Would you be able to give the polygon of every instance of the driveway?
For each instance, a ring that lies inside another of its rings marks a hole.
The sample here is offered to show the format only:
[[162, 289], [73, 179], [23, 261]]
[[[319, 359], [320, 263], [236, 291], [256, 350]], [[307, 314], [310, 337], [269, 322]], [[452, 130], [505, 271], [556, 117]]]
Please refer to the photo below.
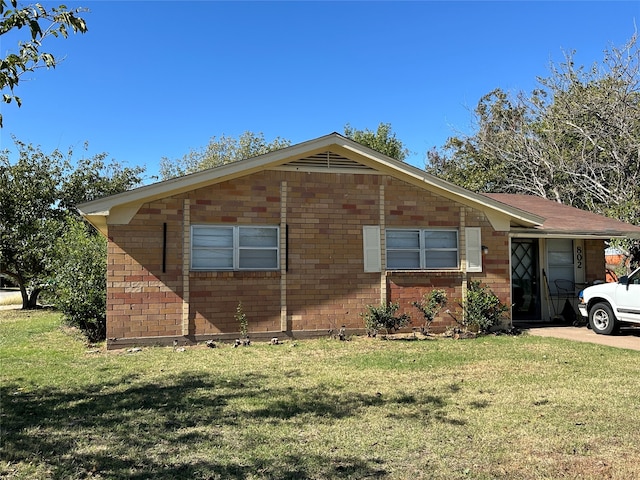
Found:
[[532, 335], [544, 337], [550, 337], [576, 341], [592, 343], [627, 349], [640, 351], [640, 328], [634, 327], [623, 327], [617, 335], [600, 335], [596, 334], [590, 329], [585, 326], [575, 327], [570, 325], [566, 326], [548, 325], [541, 324], [539, 325], [529, 325], [524, 329]]

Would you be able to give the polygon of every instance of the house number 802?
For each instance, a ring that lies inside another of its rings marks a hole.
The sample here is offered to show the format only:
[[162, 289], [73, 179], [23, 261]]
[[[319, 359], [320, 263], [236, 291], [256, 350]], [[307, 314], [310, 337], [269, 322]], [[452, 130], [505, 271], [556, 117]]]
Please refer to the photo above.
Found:
[[582, 268], [583, 255], [582, 248], [581, 246], [577, 246], [576, 249], [576, 268]]

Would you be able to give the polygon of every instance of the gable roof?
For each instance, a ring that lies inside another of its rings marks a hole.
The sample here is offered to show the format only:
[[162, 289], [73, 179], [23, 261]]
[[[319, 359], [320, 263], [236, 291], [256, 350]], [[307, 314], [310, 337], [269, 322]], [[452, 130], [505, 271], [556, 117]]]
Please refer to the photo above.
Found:
[[[570, 238], [582, 237], [608, 239], [625, 237], [640, 238], [640, 227], [607, 217], [556, 202], [545, 198], [529, 195], [507, 194], [484, 194], [488, 197], [505, 204], [545, 218], [543, 224], [534, 227], [540, 236], [572, 237]], [[513, 228], [512, 232], [516, 234], [521, 233], [527, 236], [533, 236], [531, 229], [523, 229]]]
[[262, 155], [145, 186], [121, 193], [81, 204], [77, 206], [82, 215], [106, 236], [109, 224], [126, 224], [144, 203], [175, 195], [265, 170], [278, 168], [302, 171], [343, 171], [387, 174], [414, 185], [471, 207], [484, 210], [493, 219], [499, 218], [502, 223], [511, 224], [527, 227], [542, 225], [544, 218], [534, 213], [470, 191], [429, 174], [424, 171], [375, 151], [341, 135], [334, 133]]

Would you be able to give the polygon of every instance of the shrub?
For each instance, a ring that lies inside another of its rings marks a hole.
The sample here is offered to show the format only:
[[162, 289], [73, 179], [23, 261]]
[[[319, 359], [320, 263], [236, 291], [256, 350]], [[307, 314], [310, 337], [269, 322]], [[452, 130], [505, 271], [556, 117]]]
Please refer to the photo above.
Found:
[[505, 314], [508, 310], [507, 306], [501, 303], [499, 299], [487, 285], [482, 286], [480, 281], [472, 281], [469, 285], [464, 306], [464, 311], [462, 324], [465, 328], [476, 327], [480, 332], [487, 333], [493, 328], [500, 325], [505, 318]]
[[379, 330], [385, 330], [387, 333], [398, 330], [411, 322], [410, 315], [405, 313], [396, 316], [396, 313], [399, 308], [399, 303], [389, 303], [386, 305], [382, 304], [379, 306], [367, 305], [367, 311], [360, 314], [363, 318], [367, 335], [375, 337]]
[[431, 324], [439, 312], [447, 303], [446, 291], [439, 289], [435, 289], [426, 294], [425, 294], [420, 302], [416, 301], [412, 302], [412, 305], [422, 312], [425, 321], [423, 326], [421, 326], [421, 330], [424, 335], [428, 335]]
[[65, 322], [71, 326], [79, 328], [91, 342], [104, 340], [106, 332], [106, 243], [105, 239], [91, 232], [83, 222], [70, 219], [68, 223], [69, 227], [56, 241], [58, 254], [56, 258], [52, 260], [53, 270], [56, 276], [51, 281], [54, 292], [54, 304], [63, 313]]

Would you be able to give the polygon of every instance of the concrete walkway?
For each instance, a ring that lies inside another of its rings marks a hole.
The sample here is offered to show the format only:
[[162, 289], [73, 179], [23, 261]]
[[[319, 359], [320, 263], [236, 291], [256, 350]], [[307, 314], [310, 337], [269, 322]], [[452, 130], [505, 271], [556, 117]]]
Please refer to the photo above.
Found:
[[547, 326], [543, 324], [534, 326], [530, 325], [523, 329], [536, 336], [557, 338], [575, 341], [586, 342], [633, 350], [640, 351], [640, 328], [621, 328], [620, 332], [616, 335], [600, 335], [596, 334], [590, 329], [585, 326], [580, 327], [551, 325]]

